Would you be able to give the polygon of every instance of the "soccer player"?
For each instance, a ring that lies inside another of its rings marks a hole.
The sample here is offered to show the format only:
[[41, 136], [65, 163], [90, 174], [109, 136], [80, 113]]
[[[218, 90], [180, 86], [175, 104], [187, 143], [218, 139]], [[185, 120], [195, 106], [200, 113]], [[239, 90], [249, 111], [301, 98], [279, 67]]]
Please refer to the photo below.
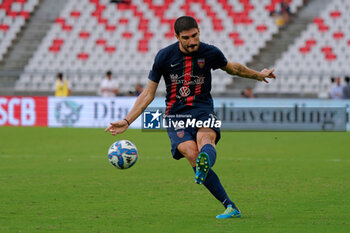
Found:
[[[149, 74], [149, 81], [146, 87], [137, 99], [134, 105], [128, 114], [125, 119], [111, 123], [105, 131], [109, 131], [113, 136], [124, 132], [134, 120], [138, 118], [155, 97], [156, 90], [161, 77], [163, 76], [166, 84], [166, 115], [177, 115], [190, 116], [194, 119], [205, 121], [207, 119], [216, 119], [213, 108], [213, 101], [210, 94], [211, 86], [211, 69], [215, 70], [219, 68], [232, 75], [236, 75], [254, 80], [268, 82], [265, 78], [276, 78], [272, 69], [264, 69], [260, 72], [252, 70], [238, 63], [228, 61], [220, 50], [214, 46], [199, 41], [200, 30], [195, 19], [188, 16], [182, 16], [177, 19], [174, 25], [176, 36], [178, 41], [159, 51], [155, 58], [152, 69]], [[201, 127], [199, 128], [194, 127], [186, 128], [174, 128], [167, 129], [169, 137], [171, 141], [171, 151], [174, 159], [179, 159], [185, 157], [189, 162], [195, 172], [195, 182], [199, 184], [203, 184], [211, 193], [216, 198], [225, 206], [225, 212], [217, 216], [217, 218], [234, 218], [241, 217], [241, 212], [234, 203], [228, 196], [218, 177], [212, 168], [216, 160], [216, 144], [220, 138], [220, 128], [214, 126], [210, 128]]]

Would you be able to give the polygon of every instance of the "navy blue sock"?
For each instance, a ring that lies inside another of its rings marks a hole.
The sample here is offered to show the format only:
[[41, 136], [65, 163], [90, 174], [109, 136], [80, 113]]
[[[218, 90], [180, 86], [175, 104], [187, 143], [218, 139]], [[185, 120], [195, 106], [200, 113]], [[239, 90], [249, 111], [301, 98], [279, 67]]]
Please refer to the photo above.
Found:
[[202, 147], [200, 152], [204, 152], [208, 154], [210, 161], [210, 167], [213, 167], [215, 163], [216, 159], [216, 150], [211, 144], [207, 144]]
[[[225, 209], [226, 209], [228, 205], [232, 205], [233, 208], [237, 209], [236, 205], [231, 201], [221, 183], [218, 177], [215, 172], [211, 169], [210, 169], [207, 175], [206, 181], [204, 182], [204, 186], [210, 191], [212, 195], [224, 205]], [[193, 170], [196, 171], [196, 167], [193, 167]]]

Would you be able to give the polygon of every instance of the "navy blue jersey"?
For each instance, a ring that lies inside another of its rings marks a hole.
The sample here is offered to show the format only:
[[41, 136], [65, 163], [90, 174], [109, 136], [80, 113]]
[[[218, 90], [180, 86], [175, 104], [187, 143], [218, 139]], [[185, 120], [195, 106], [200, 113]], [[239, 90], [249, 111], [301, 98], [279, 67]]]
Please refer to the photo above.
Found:
[[154, 63], [149, 75], [149, 79], [155, 82], [159, 83], [161, 76], [163, 76], [166, 84], [166, 114], [173, 114], [178, 113], [183, 110], [194, 107], [213, 109], [213, 101], [210, 93], [211, 89], [211, 68], [212, 70], [226, 66], [227, 60], [221, 51], [217, 47], [200, 42], [199, 50], [189, 55], [182, 52], [179, 47], [179, 42], [177, 42], [159, 51], [155, 58]]

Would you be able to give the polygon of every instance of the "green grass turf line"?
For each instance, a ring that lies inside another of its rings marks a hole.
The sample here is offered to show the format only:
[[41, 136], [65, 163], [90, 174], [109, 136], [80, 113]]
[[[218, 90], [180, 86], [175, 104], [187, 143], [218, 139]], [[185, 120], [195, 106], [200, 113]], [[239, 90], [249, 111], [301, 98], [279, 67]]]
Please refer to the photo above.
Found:
[[[99, 129], [42, 128], [24, 128], [0, 127], [0, 233], [29, 232], [99, 233], [122, 232], [196, 232], [204, 228], [206, 232], [257, 232], [262, 233], [285, 232], [349, 232], [350, 206], [349, 190], [350, 184], [350, 154], [349, 149], [350, 133], [335, 133], [253, 132], [222, 132], [222, 138], [217, 146], [218, 158], [214, 168], [231, 199], [235, 201], [243, 213], [243, 219], [218, 220], [214, 217], [224, 211], [220, 203], [212, 197], [203, 186], [195, 184], [193, 171], [186, 160], [175, 161], [171, 158], [169, 140], [165, 132], [143, 132], [139, 130], [130, 130], [116, 138]], [[127, 170], [118, 170], [108, 163], [107, 148], [118, 139], [129, 139], [137, 145], [140, 156], [135, 166]]]

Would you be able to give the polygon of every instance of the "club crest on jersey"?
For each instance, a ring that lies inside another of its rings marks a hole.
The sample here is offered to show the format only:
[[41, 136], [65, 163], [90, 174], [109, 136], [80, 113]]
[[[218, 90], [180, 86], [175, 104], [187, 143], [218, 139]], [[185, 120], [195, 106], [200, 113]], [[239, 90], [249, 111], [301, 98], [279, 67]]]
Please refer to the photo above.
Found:
[[181, 97], [186, 97], [190, 95], [190, 89], [186, 86], [184, 86], [180, 88], [179, 92]]
[[184, 130], [179, 130], [178, 132], [177, 130], [177, 135], [179, 138], [183, 138], [184, 136]]
[[205, 64], [205, 59], [203, 58], [199, 59], [198, 58], [197, 63], [198, 65], [201, 69], [204, 68]]

